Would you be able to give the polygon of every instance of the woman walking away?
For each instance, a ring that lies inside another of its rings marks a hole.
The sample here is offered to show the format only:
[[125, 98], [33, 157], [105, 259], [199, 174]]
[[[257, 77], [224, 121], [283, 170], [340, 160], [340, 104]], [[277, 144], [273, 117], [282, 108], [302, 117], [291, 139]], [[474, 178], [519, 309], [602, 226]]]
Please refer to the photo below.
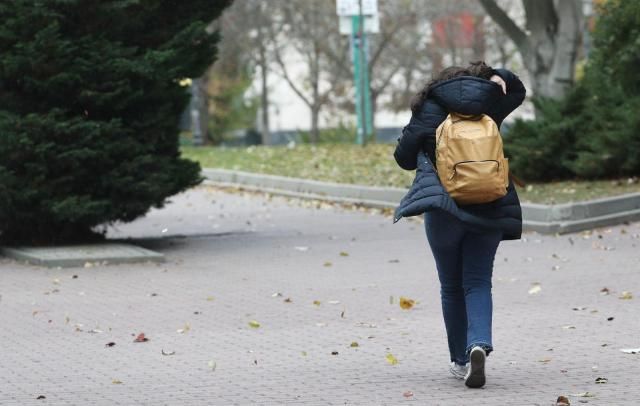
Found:
[[521, 209], [517, 194], [508, 172], [508, 162], [502, 152], [502, 140], [498, 130], [503, 120], [523, 102], [526, 90], [517, 76], [508, 70], [491, 68], [483, 62], [476, 62], [467, 67], [450, 67], [443, 70], [416, 95], [412, 104], [412, 117], [398, 141], [394, 156], [399, 166], [406, 170], [417, 170], [413, 185], [396, 210], [395, 220], [424, 213], [427, 238], [434, 257], [441, 286], [441, 302], [450, 355], [450, 372], [456, 377], [464, 380], [468, 387], [477, 388], [485, 385], [485, 359], [492, 350], [492, 312], [491, 279], [495, 254], [501, 240], [520, 239], [522, 227]]

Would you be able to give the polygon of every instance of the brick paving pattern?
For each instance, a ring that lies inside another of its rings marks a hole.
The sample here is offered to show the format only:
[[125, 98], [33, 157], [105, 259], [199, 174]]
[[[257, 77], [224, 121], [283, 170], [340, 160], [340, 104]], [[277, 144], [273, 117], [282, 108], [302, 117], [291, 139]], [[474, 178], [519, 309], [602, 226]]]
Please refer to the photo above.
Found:
[[[563, 236], [526, 235], [522, 241], [502, 243], [496, 256], [494, 279], [494, 353], [488, 358], [488, 383], [484, 389], [471, 390], [448, 374], [448, 360], [435, 270], [421, 222], [404, 220], [394, 226], [384, 214], [296, 202], [257, 194], [233, 193], [203, 186], [175, 198], [173, 203], [132, 224], [112, 227], [110, 237], [125, 239], [167, 255], [165, 264], [106, 265], [66, 269], [45, 269], [0, 259], [0, 405], [498, 405], [553, 405], [560, 394], [569, 396], [572, 405], [629, 405], [640, 404], [640, 355], [621, 353], [620, 348], [640, 348], [640, 223]], [[412, 310], [402, 310], [397, 302], [401, 295], [418, 301]], [[150, 341], [133, 343], [141, 331]], [[391, 353], [399, 362], [392, 366], [385, 358]], [[594, 383], [600, 376], [609, 379], [605, 385]], [[594, 397], [570, 396], [589, 391]], [[540, 292], [528, 293], [538, 282]], [[619, 299], [628, 290], [632, 299]], [[254, 319], [260, 328], [248, 325]]]

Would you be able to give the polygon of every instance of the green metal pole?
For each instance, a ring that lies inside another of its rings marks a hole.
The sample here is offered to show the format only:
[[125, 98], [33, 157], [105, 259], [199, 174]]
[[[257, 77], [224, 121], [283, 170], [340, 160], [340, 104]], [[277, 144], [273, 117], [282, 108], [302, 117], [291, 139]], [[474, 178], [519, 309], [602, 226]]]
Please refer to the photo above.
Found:
[[365, 132], [367, 141], [375, 141], [374, 136], [375, 132], [372, 114], [372, 102], [370, 88], [368, 57], [368, 43], [366, 34], [363, 34], [363, 39], [362, 49], [363, 61], [362, 67], [363, 73], [364, 100]]
[[361, 19], [359, 15], [352, 16], [352, 34], [351, 38], [352, 48], [352, 52], [354, 71], [355, 92], [356, 104], [355, 102], [357, 121], [357, 126], [356, 143], [359, 145], [364, 145], [365, 139], [365, 130], [364, 107], [362, 101], [363, 89], [362, 82], [362, 63], [361, 56], [362, 54], [360, 50], [362, 46], [361, 27]]

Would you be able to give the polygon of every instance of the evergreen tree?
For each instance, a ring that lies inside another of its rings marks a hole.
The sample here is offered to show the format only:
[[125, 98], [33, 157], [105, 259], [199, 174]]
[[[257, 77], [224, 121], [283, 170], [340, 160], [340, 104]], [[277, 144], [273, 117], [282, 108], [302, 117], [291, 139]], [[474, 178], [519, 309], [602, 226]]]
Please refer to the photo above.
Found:
[[52, 243], [85, 240], [93, 236], [95, 227], [117, 221], [130, 221], [146, 213], [150, 207], [161, 207], [168, 197], [199, 183], [199, 165], [180, 158], [178, 147], [178, 120], [188, 101], [188, 93], [179, 83], [181, 79], [200, 76], [215, 58], [217, 35], [207, 32], [207, 25], [218, 16], [231, 0], [186, 0], [180, 1], [146, 0], [14, 0], [0, 2], [0, 162], [0, 238], [6, 243]]

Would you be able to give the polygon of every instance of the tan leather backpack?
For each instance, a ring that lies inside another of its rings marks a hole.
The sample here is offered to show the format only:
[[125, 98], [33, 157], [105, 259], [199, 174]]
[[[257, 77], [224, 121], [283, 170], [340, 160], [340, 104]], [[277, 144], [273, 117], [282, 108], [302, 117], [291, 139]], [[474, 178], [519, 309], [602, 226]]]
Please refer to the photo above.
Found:
[[461, 205], [491, 202], [506, 195], [509, 182], [508, 160], [504, 156], [502, 138], [495, 122], [488, 115], [468, 116], [455, 113], [450, 113], [445, 120], [436, 130], [436, 164], [438, 175], [443, 186], [454, 200]]

